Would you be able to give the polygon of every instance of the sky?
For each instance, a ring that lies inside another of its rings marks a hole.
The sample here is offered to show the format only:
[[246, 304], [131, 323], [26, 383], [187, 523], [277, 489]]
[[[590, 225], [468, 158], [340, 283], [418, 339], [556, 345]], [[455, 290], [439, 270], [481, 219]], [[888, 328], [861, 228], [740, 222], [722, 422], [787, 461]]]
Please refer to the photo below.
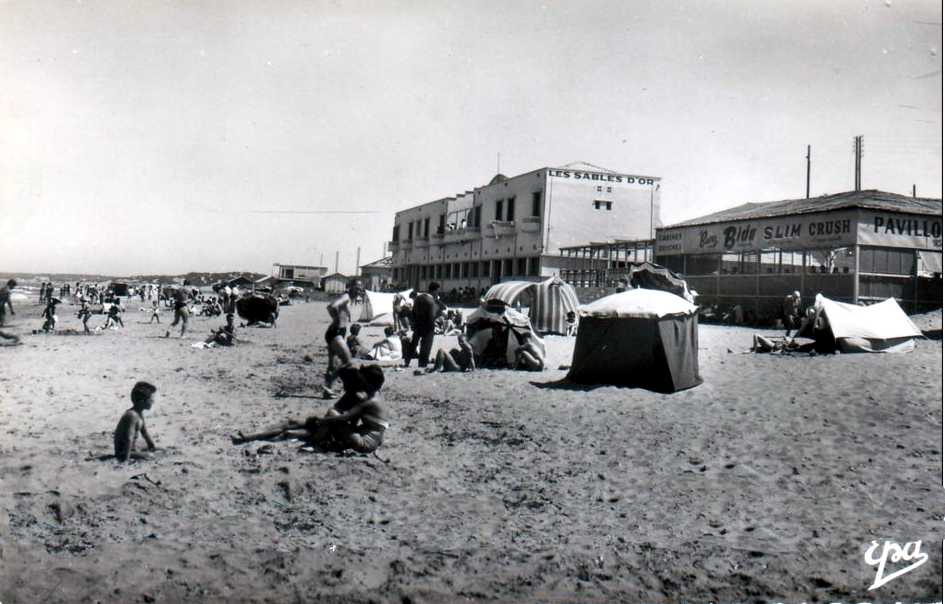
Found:
[[247, 270], [269, 273], [273, 263], [323, 265], [351, 274], [360, 248], [362, 265], [381, 257], [397, 211], [487, 184], [498, 168], [508, 176], [582, 160], [614, 171], [662, 177], [662, 223], [669, 224], [742, 203], [804, 197], [807, 144], [812, 146], [811, 196], [853, 189], [853, 136], [864, 135], [862, 188], [942, 197], [942, 4], [938, 1], [869, 0], [585, 1], [222, 2], [0, 1], [0, 272], [75, 272], [121, 275]]

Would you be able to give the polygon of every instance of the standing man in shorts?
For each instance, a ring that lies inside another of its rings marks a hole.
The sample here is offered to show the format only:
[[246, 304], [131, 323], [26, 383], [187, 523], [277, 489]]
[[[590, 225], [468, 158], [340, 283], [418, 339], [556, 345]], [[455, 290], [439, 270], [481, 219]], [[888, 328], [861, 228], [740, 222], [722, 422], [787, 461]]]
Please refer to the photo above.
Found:
[[[180, 321], [181, 325], [181, 331], [180, 336], [182, 339], [186, 331], [189, 318], [188, 301], [188, 294], [185, 286], [189, 285], [188, 281], [184, 280], [183, 284], [173, 293], [174, 319], [169, 328], [175, 327]], [[165, 337], [170, 337], [170, 328], [165, 332]]]
[[351, 322], [350, 304], [363, 294], [362, 284], [360, 280], [354, 280], [348, 284], [348, 290], [329, 305], [328, 310], [332, 320], [325, 334], [325, 340], [328, 347], [328, 364], [325, 375], [325, 383], [323, 387], [323, 397], [332, 399], [335, 395], [332, 389], [339, 368], [349, 365], [353, 357], [346, 343], [347, 329]]

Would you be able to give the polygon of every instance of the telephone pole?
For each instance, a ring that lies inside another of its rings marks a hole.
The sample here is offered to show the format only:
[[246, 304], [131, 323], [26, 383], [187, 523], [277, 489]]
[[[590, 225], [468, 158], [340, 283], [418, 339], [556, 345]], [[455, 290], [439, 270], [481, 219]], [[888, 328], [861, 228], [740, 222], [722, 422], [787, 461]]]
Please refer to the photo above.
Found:
[[811, 146], [807, 144], [806, 167], [806, 198], [809, 199], [810, 197], [810, 187], [811, 165]]
[[861, 191], [861, 172], [863, 149], [863, 135], [859, 135], [854, 138], [855, 169], [855, 174], [854, 191]]

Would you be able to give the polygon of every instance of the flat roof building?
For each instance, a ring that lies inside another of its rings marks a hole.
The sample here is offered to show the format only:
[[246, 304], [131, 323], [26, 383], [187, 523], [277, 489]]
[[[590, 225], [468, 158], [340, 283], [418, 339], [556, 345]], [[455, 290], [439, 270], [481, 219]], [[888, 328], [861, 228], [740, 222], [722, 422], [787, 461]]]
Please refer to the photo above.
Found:
[[576, 260], [565, 255], [563, 249], [594, 240], [634, 240], [651, 238], [655, 228], [659, 227], [660, 178], [613, 172], [582, 163], [556, 168], [542, 168], [510, 178], [498, 174], [486, 185], [457, 195], [418, 205], [396, 213], [391, 244], [393, 279], [400, 287], [425, 287], [430, 280], [439, 281], [446, 290], [471, 287], [477, 290], [505, 280], [538, 280], [570, 269]]
[[691, 288], [697, 289], [699, 304], [739, 305], [758, 318], [776, 318], [785, 294], [800, 290], [804, 304], [810, 304], [817, 293], [846, 303], [869, 303], [893, 296], [908, 313], [942, 307], [942, 199], [916, 198], [875, 190], [862, 190], [812, 198], [745, 204], [656, 230], [654, 261], [683, 275]]

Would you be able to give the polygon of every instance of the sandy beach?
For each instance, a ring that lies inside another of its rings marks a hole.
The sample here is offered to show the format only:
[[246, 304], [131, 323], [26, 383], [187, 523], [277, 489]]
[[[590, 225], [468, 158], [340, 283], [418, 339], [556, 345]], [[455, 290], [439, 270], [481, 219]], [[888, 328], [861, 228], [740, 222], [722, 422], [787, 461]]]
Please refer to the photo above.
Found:
[[[186, 338], [162, 338], [166, 326], [146, 325], [149, 314], [130, 301], [123, 329], [90, 336], [35, 335], [40, 306], [20, 301], [10, 331], [24, 338], [21, 346], [0, 346], [0, 602], [519, 602], [781, 602], [942, 601], [942, 341], [920, 340], [913, 354], [816, 357], [744, 354], [756, 329], [703, 325], [699, 329], [702, 386], [672, 395], [614, 387], [587, 389], [562, 386], [574, 339], [547, 337], [549, 370], [538, 373], [503, 371], [429, 375], [387, 369], [383, 395], [393, 421], [377, 457], [303, 453], [298, 442], [231, 444], [230, 435], [321, 412], [330, 403], [316, 398], [327, 358], [322, 337], [328, 318], [322, 302], [284, 307], [277, 329], [241, 328], [239, 346], [201, 351], [190, 346], [224, 321], [196, 317]], [[134, 383], [143, 378], [157, 385], [160, 397], [146, 421], [161, 451], [152, 461], [125, 464], [87, 459], [111, 451], [111, 435]], [[921, 541], [930, 562], [874, 591], [867, 591], [877, 570], [863, 561], [867, 546], [884, 541]], [[72, 306], [63, 306], [59, 329], [81, 329]], [[365, 327], [365, 341], [380, 339], [381, 327]]]

